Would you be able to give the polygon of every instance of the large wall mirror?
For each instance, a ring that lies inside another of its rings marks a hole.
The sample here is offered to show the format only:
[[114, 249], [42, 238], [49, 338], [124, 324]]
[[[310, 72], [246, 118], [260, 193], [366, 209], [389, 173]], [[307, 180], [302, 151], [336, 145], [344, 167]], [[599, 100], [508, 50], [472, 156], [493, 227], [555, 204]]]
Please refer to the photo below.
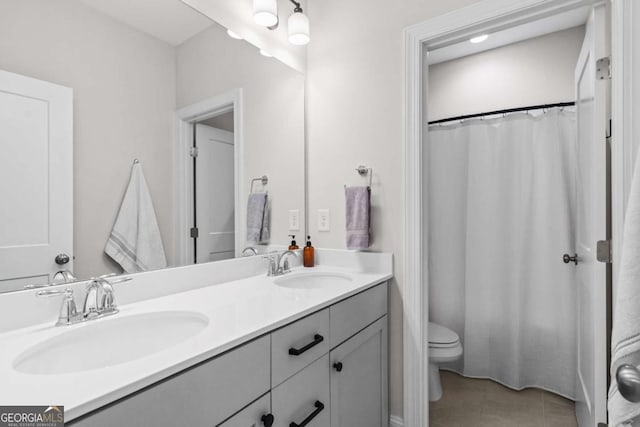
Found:
[[262, 253], [271, 245], [287, 245], [293, 233], [302, 241], [305, 230], [304, 75], [273, 58], [263, 56], [255, 46], [229, 36], [226, 29], [178, 0], [143, 2], [87, 0], [1, 0], [0, 7], [0, 199], [0, 293], [56, 282], [81, 280], [112, 273], [121, 274], [239, 257], [248, 246]]

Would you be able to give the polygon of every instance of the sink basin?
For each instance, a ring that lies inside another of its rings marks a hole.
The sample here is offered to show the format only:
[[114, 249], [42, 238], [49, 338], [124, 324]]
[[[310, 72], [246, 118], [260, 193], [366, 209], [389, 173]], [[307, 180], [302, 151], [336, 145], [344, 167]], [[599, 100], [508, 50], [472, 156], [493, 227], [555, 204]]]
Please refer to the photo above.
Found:
[[280, 277], [274, 280], [274, 283], [279, 286], [294, 289], [323, 289], [343, 285], [353, 280], [352, 277], [346, 274], [329, 272], [311, 272], [309, 273], [296, 273]]
[[14, 369], [22, 373], [43, 375], [71, 373], [107, 367], [131, 361], [155, 353], [184, 341], [202, 331], [209, 324], [209, 319], [201, 313], [186, 311], [163, 311], [158, 312], [108, 318], [89, 321], [73, 327], [73, 329], [34, 345], [21, 354], [14, 362]]

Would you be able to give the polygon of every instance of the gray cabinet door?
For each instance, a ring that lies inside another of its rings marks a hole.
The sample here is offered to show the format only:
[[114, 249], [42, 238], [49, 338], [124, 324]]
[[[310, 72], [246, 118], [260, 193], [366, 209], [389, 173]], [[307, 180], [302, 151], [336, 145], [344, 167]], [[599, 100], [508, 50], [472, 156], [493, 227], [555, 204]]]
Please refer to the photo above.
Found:
[[387, 371], [387, 316], [384, 316], [341, 345], [336, 348], [330, 353], [331, 375], [331, 427], [377, 427], [388, 426]]

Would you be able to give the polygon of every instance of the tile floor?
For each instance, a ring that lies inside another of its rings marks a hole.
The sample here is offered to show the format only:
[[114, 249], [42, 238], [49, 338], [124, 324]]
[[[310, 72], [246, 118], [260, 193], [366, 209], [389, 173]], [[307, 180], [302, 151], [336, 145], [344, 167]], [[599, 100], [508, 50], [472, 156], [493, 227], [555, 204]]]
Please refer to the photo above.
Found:
[[482, 380], [465, 378], [452, 372], [442, 371], [441, 378], [443, 389], [443, 397], [439, 402], [430, 402], [430, 427], [454, 427], [458, 426], [473, 427], [577, 427], [574, 402], [548, 392], [536, 389], [526, 389], [519, 392], [510, 389], [490, 380]]

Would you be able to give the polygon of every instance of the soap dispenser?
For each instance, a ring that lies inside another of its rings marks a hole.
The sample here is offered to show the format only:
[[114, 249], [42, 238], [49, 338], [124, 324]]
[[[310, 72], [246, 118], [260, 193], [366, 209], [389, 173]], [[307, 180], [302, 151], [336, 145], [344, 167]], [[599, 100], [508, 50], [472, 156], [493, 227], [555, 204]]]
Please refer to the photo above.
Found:
[[299, 247], [296, 242], [295, 239], [295, 235], [290, 235], [288, 236], [292, 238], [291, 243], [288, 248], [290, 250], [295, 250], [299, 249]]
[[303, 250], [303, 263], [304, 267], [314, 267], [314, 248], [311, 243], [310, 238], [310, 236], [307, 236], [307, 240], [306, 245]]

